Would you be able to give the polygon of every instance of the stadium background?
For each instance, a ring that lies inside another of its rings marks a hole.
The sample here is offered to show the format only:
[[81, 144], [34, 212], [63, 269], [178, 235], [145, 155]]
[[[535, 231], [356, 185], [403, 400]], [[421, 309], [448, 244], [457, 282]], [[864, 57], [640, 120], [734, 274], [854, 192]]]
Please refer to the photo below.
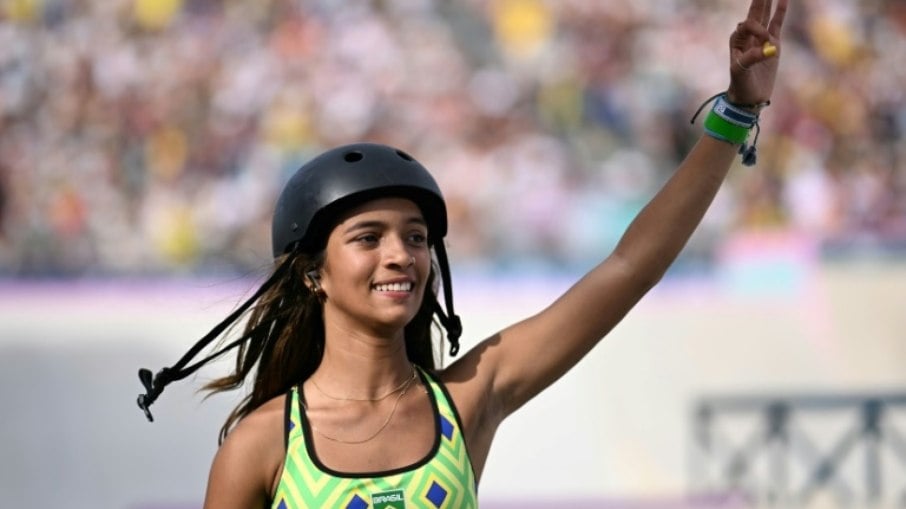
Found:
[[[540, 309], [610, 250], [632, 216], [668, 175], [702, 129], [688, 120], [700, 102], [726, 85], [726, 39], [747, 3], [727, 0], [483, 0], [444, 1], [4, 0], [0, 6], [0, 417], [0, 504], [142, 509], [198, 507], [219, 424], [234, 400], [195, 395], [202, 378], [168, 389], [150, 426], [135, 406], [136, 368], [168, 365], [258, 283], [269, 264], [269, 220], [274, 197], [290, 174], [310, 156], [336, 144], [365, 139], [401, 146], [433, 171], [445, 192], [453, 226], [448, 238], [457, 304], [465, 319], [467, 346], [496, 328]], [[906, 393], [906, 162], [906, 3], [899, 1], [794, 0], [788, 20], [780, 85], [763, 117], [757, 168], [736, 167], [698, 232], [666, 278], [586, 361], [503, 426], [480, 490], [486, 506], [585, 500], [591, 505], [680, 507], [690, 490], [691, 407], [705, 394]], [[885, 466], [885, 505], [906, 504], [906, 468], [893, 457]], [[831, 437], [838, 422], [812, 423], [818, 436]], [[817, 503], [836, 504], [833, 491]]]

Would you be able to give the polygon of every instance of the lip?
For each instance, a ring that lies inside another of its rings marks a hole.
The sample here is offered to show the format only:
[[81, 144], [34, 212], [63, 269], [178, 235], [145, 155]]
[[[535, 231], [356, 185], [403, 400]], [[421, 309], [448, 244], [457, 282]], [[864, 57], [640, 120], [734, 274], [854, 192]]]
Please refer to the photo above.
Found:
[[406, 283], [410, 283], [415, 287], [415, 279], [408, 277], [397, 277], [399, 278], [394, 278], [377, 281], [372, 284], [372, 287], [380, 285]]

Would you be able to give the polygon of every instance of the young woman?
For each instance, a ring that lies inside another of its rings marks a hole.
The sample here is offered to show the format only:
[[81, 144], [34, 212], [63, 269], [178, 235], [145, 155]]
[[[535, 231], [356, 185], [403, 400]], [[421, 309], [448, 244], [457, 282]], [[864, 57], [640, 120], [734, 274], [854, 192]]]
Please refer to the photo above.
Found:
[[[757, 125], [758, 110], [770, 99], [777, 72], [781, 30], [788, 0], [752, 0], [747, 18], [737, 26], [730, 39], [730, 87], [716, 101], [704, 123], [705, 133], [670, 179], [638, 215], [610, 255], [546, 309], [489, 337], [444, 370], [435, 366], [431, 329], [435, 313], [448, 333], [451, 354], [456, 354], [461, 327], [452, 307], [452, 293], [443, 239], [448, 228], [442, 194], [428, 172], [407, 154], [388, 146], [360, 144], [335, 148], [303, 166], [288, 183], [278, 202], [272, 226], [277, 270], [258, 292], [175, 364], [152, 377], [146, 369], [139, 372], [148, 392], [138, 398], [145, 412], [167, 384], [191, 374], [211, 357], [188, 367], [187, 362], [251, 307], [243, 336], [224, 349], [240, 346], [236, 372], [209, 385], [215, 391], [238, 388], [254, 371], [253, 391], [228, 418], [221, 435], [222, 443], [211, 468], [205, 508], [256, 508], [477, 507], [476, 490], [497, 428], [504, 419], [568, 371], [613, 328], [666, 271], [701, 220], [738, 152], [750, 163], [755, 149], [745, 145], [750, 128]], [[437, 302], [438, 274], [442, 282], [446, 313]]]

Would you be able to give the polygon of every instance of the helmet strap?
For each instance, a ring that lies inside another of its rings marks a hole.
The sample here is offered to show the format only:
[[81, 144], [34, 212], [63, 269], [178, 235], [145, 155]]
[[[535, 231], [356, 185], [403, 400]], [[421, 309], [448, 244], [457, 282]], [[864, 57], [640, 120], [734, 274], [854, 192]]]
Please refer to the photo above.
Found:
[[446, 310], [446, 315], [439, 303], [435, 301], [434, 310], [438, 317], [441, 323], [447, 331], [447, 337], [450, 344], [450, 355], [453, 356], [457, 355], [460, 347], [459, 340], [463, 329], [460, 317], [456, 315], [453, 306], [453, 301], [451, 277], [448, 260], [445, 248], [442, 239], [434, 245], [438, 261], [438, 265], [441, 273], [443, 291]]
[[203, 337], [193, 346], [172, 366], [163, 368], [156, 374], [152, 376], [152, 372], [145, 368], [140, 369], [138, 373], [139, 378], [146, 390], [145, 394], [139, 394], [137, 404], [144, 412], [149, 421], [153, 422], [153, 417], [149, 409], [168, 384], [184, 379], [212, 360], [237, 347], [244, 343], [262, 327], [270, 327], [272, 324], [263, 324], [254, 330], [247, 333], [196, 363], [188, 365], [201, 351], [217, 338], [248, 310], [251, 306], [257, 300], [279, 280], [284, 276], [291, 266], [296, 256], [290, 255], [284, 261], [250, 298]]

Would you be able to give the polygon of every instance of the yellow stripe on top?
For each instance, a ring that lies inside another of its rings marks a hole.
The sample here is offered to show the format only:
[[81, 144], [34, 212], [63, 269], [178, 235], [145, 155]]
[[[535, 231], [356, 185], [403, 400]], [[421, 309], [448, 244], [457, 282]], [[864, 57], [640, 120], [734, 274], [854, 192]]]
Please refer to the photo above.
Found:
[[271, 507], [275, 509], [454, 509], [477, 509], [477, 488], [471, 462], [466, 448], [459, 417], [445, 387], [429, 373], [419, 368], [419, 373], [429, 392], [436, 419], [437, 443], [429, 458], [402, 472], [395, 470], [390, 475], [371, 474], [367, 477], [338, 476], [320, 469], [309, 452], [305, 432], [310, 429], [301, 408], [299, 388], [295, 386], [287, 395], [287, 449], [283, 472]]

